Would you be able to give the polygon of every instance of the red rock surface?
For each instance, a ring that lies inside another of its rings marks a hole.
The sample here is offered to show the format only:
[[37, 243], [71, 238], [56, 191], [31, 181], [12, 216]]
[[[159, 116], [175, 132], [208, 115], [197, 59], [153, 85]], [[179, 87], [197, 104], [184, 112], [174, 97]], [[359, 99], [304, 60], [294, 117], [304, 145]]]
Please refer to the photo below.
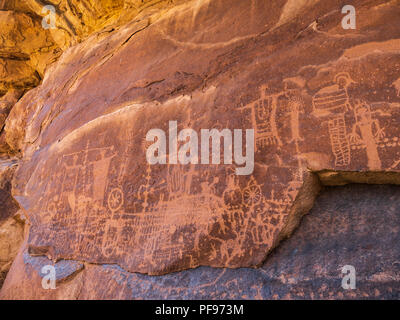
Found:
[[[283, 238], [290, 236], [302, 216], [310, 210], [322, 184], [337, 185], [353, 182], [399, 184], [400, 160], [400, 84], [400, 6], [398, 1], [353, 1], [357, 11], [357, 30], [344, 30], [341, 26], [341, 1], [243, 1], [219, 0], [215, 1], [181, 1], [158, 8], [135, 9], [136, 2], [125, 3], [126, 17], [116, 5], [119, 16], [112, 19], [111, 26], [87, 36], [100, 26], [80, 30], [69, 36], [68, 45], [83, 41], [70, 47], [56, 43], [65, 50], [58, 61], [47, 68], [42, 83], [28, 92], [11, 108], [0, 139], [4, 150], [21, 158], [13, 183], [13, 195], [23, 209], [29, 221], [29, 236], [9, 275], [11, 284], [1, 291], [8, 298], [24, 294], [13, 288], [13, 281], [38, 281], [29, 262], [29, 255], [45, 255], [52, 260], [75, 260], [90, 264], [87, 272], [99, 273], [91, 264], [114, 264], [129, 272], [157, 275], [203, 266], [235, 268], [260, 266]], [[236, 165], [149, 165], [146, 160], [146, 133], [155, 127], [168, 131], [168, 121], [177, 121], [179, 129], [254, 129], [256, 147], [254, 172], [249, 176], [235, 176]], [[74, 21], [66, 10], [61, 17]], [[8, 80], [16, 75], [7, 73]], [[52, 37], [60, 37], [55, 30]]]
[[23, 224], [20, 217], [17, 213], [19, 208], [18, 204], [11, 195], [11, 182], [16, 168], [15, 165], [15, 161], [0, 161], [0, 287], [1, 287], [8, 271], [19, 250], [23, 240]]
[[[74, 261], [60, 261], [56, 265], [60, 272], [56, 290], [42, 290], [40, 271], [44, 265], [55, 264], [44, 257], [30, 257], [23, 248], [14, 265], [15, 271], [10, 274], [0, 295], [1, 298], [40, 299], [211, 299], [400, 299], [400, 261], [399, 236], [400, 186], [388, 186], [348, 185], [350, 186], [330, 188], [321, 193], [313, 208], [290, 238], [282, 243], [269, 257], [260, 268], [221, 269], [217, 268], [203, 267], [162, 276], [152, 276], [130, 273], [115, 265], [96, 265], [85, 263], [84, 269], [79, 269], [80, 265]], [[344, 290], [341, 285], [343, 276], [340, 269], [345, 265], [353, 265], [356, 270], [356, 290]]]

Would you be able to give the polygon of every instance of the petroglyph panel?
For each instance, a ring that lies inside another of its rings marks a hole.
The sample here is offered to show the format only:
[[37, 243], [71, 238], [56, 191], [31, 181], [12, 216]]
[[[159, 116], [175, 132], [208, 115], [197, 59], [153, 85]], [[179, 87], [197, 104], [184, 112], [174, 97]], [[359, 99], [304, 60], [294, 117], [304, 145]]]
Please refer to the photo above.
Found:
[[[29, 189], [40, 198], [31, 211], [41, 213], [32, 217], [31, 252], [51, 246], [55, 257], [73, 256], [80, 259], [95, 257], [106, 264], [118, 260], [128, 269], [142, 272], [159, 273], [206, 264], [219, 265], [221, 260], [231, 267], [240, 266], [250, 243], [255, 247], [251, 250], [263, 252], [272, 245], [280, 230], [302, 183], [301, 168], [286, 166], [271, 168], [257, 167], [251, 176], [236, 176], [234, 165], [160, 165], [151, 165], [146, 162], [146, 145], [142, 140], [149, 128], [162, 128], [169, 119], [155, 119], [144, 126], [142, 120], [161, 106], [145, 105], [140, 108], [128, 106], [117, 115], [106, 117], [88, 128], [83, 127], [55, 145], [51, 156], [41, 161], [42, 165], [36, 169]], [[162, 106], [165, 113], [178, 120], [180, 130], [187, 127], [189, 122], [194, 129], [206, 128], [207, 121], [199, 119], [195, 122], [191, 120], [190, 103], [177, 103], [170, 106]], [[40, 234], [41, 229], [54, 231], [45, 238]], [[219, 117], [218, 121], [229, 127], [230, 120]], [[275, 182], [273, 188], [265, 181], [275, 180], [278, 174], [280, 181]]]
[[[318, 162], [317, 152], [325, 152], [330, 160], [324, 164], [326, 170], [398, 170], [398, 163], [388, 162], [387, 149], [400, 151], [399, 129], [388, 124], [399, 117], [398, 110], [387, 103], [376, 105], [350, 93], [350, 88], [358, 86], [348, 72], [335, 75], [327, 86], [310, 90], [305, 79], [298, 77], [282, 81], [281, 91], [275, 92], [265, 84], [260, 86], [258, 99], [248, 104], [233, 108], [230, 113], [211, 112], [208, 104], [215, 94], [215, 89], [209, 89], [209, 100], [196, 101], [203, 95], [198, 94], [189, 99], [181, 99], [159, 105], [127, 106], [116, 114], [107, 115], [87, 126], [83, 126], [52, 146], [51, 156], [42, 159], [31, 180], [36, 182], [29, 186], [29, 192], [40, 200], [32, 207], [31, 250], [51, 247], [53, 257], [66, 257], [110, 263], [117, 261], [128, 270], [157, 274], [204, 265], [235, 267], [251, 264], [261, 261], [266, 252], [272, 248], [288, 223], [289, 215], [301, 188], [309, 176], [310, 153]], [[172, 119], [177, 120], [179, 130], [190, 128], [198, 131], [202, 128], [213, 128], [212, 123], [218, 123], [219, 128], [240, 129], [256, 128], [256, 169], [251, 176], [236, 176], [235, 165], [147, 164], [145, 133], [152, 128], [160, 128], [167, 132], [167, 122]], [[310, 141], [317, 141], [311, 150], [306, 150]], [[314, 123], [310, 132], [303, 130], [310, 123]], [[42, 238], [42, 230], [52, 231]]]
[[[330, 2], [303, 13], [292, 21], [277, 25], [283, 8], [269, 7], [248, 18], [248, 28], [232, 29], [236, 18], [251, 12], [244, 1], [225, 1], [220, 1], [233, 9], [228, 16], [225, 9], [217, 14], [202, 6], [195, 24], [190, 6], [179, 9], [138, 31], [137, 23], [89, 39], [66, 53], [51, 70], [36, 91], [22, 99], [16, 107], [26, 113], [24, 141], [18, 143], [7, 138], [10, 146], [20, 146], [25, 156], [15, 177], [15, 197], [25, 209], [30, 220], [29, 249], [31, 254], [44, 254], [53, 259], [71, 259], [96, 263], [117, 264], [128, 271], [159, 274], [205, 265], [219, 267], [247, 267], [260, 265], [272, 249], [293, 230], [302, 215], [310, 209], [319, 189], [318, 179], [314, 173], [352, 172], [361, 176], [365, 173], [400, 173], [400, 98], [399, 93], [400, 55], [395, 42], [390, 46], [376, 39], [400, 38], [399, 29], [382, 22], [398, 12], [398, 8], [389, 4], [360, 12], [360, 30], [348, 37], [341, 34], [329, 13], [337, 11], [337, 4]], [[242, 176], [235, 175], [236, 164], [150, 164], [146, 161], [147, 131], [158, 128], [168, 133], [170, 121], [176, 121], [179, 130], [192, 129], [199, 134], [202, 129], [255, 130], [255, 164], [253, 174]], [[216, 29], [203, 31], [208, 20], [216, 22]], [[362, 45], [371, 43], [376, 50], [367, 51]], [[8, 122], [15, 127], [23, 121], [13, 121], [13, 114]], [[373, 20], [366, 15], [373, 11], [377, 15]], [[262, 1], [263, 6], [272, 6], [271, 2]], [[271, 22], [267, 33], [265, 22]]]

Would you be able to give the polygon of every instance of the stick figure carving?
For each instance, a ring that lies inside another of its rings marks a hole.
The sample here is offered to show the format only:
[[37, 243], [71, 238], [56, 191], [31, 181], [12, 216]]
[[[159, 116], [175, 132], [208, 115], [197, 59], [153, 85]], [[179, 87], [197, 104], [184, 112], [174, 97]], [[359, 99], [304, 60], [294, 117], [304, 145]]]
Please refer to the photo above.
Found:
[[[298, 217], [298, 210], [303, 210], [303, 194], [314, 197], [318, 190], [313, 172], [328, 171], [368, 172], [372, 170], [389, 171], [388, 164], [396, 171], [400, 170], [399, 158], [400, 143], [398, 126], [400, 111], [396, 104], [378, 101], [372, 104], [354, 99], [350, 94], [363, 91], [349, 86], [354, 82], [347, 73], [341, 73], [309, 94], [321, 80], [307, 71], [284, 79], [273, 93], [267, 86], [257, 87], [249, 95], [257, 95], [256, 100], [244, 107], [249, 120], [239, 117], [241, 111], [235, 108], [237, 100], [227, 101], [226, 112], [208, 106], [210, 101], [220, 102], [199, 92], [201, 98], [183, 99], [166, 105], [166, 112], [160, 112], [159, 104], [150, 103], [144, 108], [127, 108], [93, 123], [93, 132], [83, 135], [74, 136], [74, 144], [58, 143], [55, 154], [45, 154], [26, 187], [28, 195], [35, 201], [31, 203], [35, 237], [29, 241], [35, 245], [58, 246], [59, 256], [88, 259], [101, 263], [116, 263], [135, 272], [159, 274], [205, 265], [228, 267], [252, 266], [260, 263]], [[163, 127], [167, 121], [181, 117], [186, 111], [191, 113], [183, 123], [183, 127], [208, 128], [212, 125], [220, 131], [226, 128], [255, 128], [257, 147], [269, 145], [268, 150], [259, 150], [255, 160], [254, 176], [236, 176], [234, 166], [150, 164], [146, 161], [145, 131], [150, 128]], [[378, 88], [392, 86], [394, 78], [390, 78]], [[305, 112], [312, 108], [317, 119]], [[336, 178], [328, 172], [323, 178]], [[317, 122], [324, 122], [324, 126], [314, 126]], [[104, 139], [98, 139], [99, 133], [103, 134]], [[391, 87], [392, 96], [397, 92]], [[117, 129], [116, 124], [125, 124]], [[383, 126], [388, 137], [384, 137]], [[84, 145], [87, 139], [91, 145]]]
[[227, 186], [223, 194], [223, 198], [224, 202], [228, 209], [232, 210], [236, 210], [240, 209], [243, 203], [243, 197], [242, 192], [239, 186], [237, 176], [233, 173], [227, 176]]
[[350, 141], [355, 143], [362, 142], [366, 147], [367, 156], [368, 160], [368, 167], [372, 170], [380, 170], [382, 166], [381, 167], [381, 162], [379, 157], [377, 145], [377, 141], [378, 141], [385, 137], [383, 129], [381, 129], [378, 121], [373, 119], [370, 107], [366, 102], [362, 101], [358, 101], [354, 108], [354, 114], [356, 122], [353, 128], [352, 133], [350, 136]]
[[288, 100], [288, 104], [290, 116], [291, 138], [290, 143], [295, 142], [298, 148], [298, 143], [303, 140], [300, 134], [300, 127], [299, 122], [300, 112], [304, 112], [304, 102], [301, 95], [301, 91], [305, 84], [305, 81], [301, 78], [290, 78], [283, 81], [284, 85], [284, 89], [285, 95]]

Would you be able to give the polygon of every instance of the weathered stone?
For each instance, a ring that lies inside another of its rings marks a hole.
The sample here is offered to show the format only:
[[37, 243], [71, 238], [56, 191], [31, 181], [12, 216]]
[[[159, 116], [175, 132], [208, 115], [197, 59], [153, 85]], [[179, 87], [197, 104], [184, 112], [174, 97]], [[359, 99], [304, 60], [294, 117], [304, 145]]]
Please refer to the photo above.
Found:
[[0, 161], [0, 288], [11, 265], [23, 241], [23, 224], [14, 217], [16, 215], [19, 208], [17, 203], [11, 195], [11, 182], [15, 169], [14, 163], [7, 161]]
[[[280, 245], [271, 255], [261, 268], [222, 269], [203, 267], [163, 276], [152, 276], [130, 273], [115, 265], [86, 265], [82, 272], [76, 274], [74, 261], [67, 262], [72, 276], [58, 285], [56, 290], [42, 290], [40, 272], [43, 266], [54, 263], [47, 259], [40, 257], [19, 256], [11, 271], [0, 297], [8, 299], [141, 299], [400, 299], [400, 259], [399, 236], [400, 186], [382, 186], [350, 185], [345, 187], [329, 188], [320, 195], [314, 207], [291, 237]], [[342, 288], [342, 280], [345, 275], [341, 272], [343, 265], [354, 265], [356, 272], [356, 290], [346, 290]]]
[[101, 29], [106, 25], [110, 25], [113, 22], [118, 19], [124, 4], [124, 0], [75, 0], [69, 1], [65, 0], [59, 1], [54, 1], [26, 0], [26, 4], [30, 10], [40, 16], [46, 17], [50, 12], [44, 9], [45, 6], [51, 5], [56, 9], [54, 22], [55, 22], [54, 28], [49, 28], [54, 39], [60, 48], [65, 49], [88, 36], [92, 33]]
[[[62, 261], [55, 263], [44, 257], [31, 257], [23, 246], [16, 258], [11, 271], [8, 275], [0, 294], [0, 299], [14, 299], [18, 296], [18, 299], [50, 299], [69, 300], [77, 298], [84, 282], [82, 271], [84, 267], [82, 263], [71, 261]], [[44, 266], [54, 266], [56, 278], [56, 290], [46, 289], [42, 286], [43, 277], [47, 275], [42, 273]], [[36, 284], [32, 286], [25, 286], [26, 283]], [[17, 281], [20, 285], [16, 286]]]
[[[319, 187], [317, 178], [312, 172], [321, 172], [326, 183], [337, 178], [337, 172], [350, 172], [345, 181], [359, 182], [370, 171], [368, 182], [398, 182], [399, 133], [397, 124], [400, 115], [397, 106], [400, 101], [394, 83], [399, 77], [399, 41], [393, 28], [381, 22], [394, 14], [398, 7], [387, 4], [374, 7], [372, 19], [368, 5], [360, 5], [358, 36], [348, 37], [340, 27], [340, 12], [335, 2], [320, 4], [311, 10], [300, 9], [303, 14], [281, 25], [281, 7], [266, 3], [256, 11], [243, 11], [249, 4], [235, 4], [222, 23], [216, 23], [220, 14], [225, 14], [222, 2], [212, 10], [205, 4], [196, 10], [186, 4], [176, 7], [172, 12], [180, 11], [181, 15], [166, 15], [153, 24], [131, 23], [99, 40], [94, 36], [67, 51], [51, 69], [34, 95], [22, 99], [13, 110], [25, 109], [29, 126], [11, 125], [6, 133], [24, 130], [24, 140], [17, 148], [23, 150], [26, 160], [18, 171], [14, 193], [24, 204], [32, 219], [29, 243], [34, 248], [51, 248], [51, 258], [77, 259], [95, 263], [116, 263], [130, 271], [158, 274], [205, 265], [224, 267], [258, 266], [264, 260], [268, 252], [292, 232], [301, 216], [311, 208]], [[191, 128], [199, 132], [202, 128], [255, 129], [257, 148], [255, 169], [253, 176], [234, 176], [232, 165], [147, 165], [145, 135], [152, 128], [166, 129], [169, 120], [177, 120], [180, 128]], [[247, 28], [228, 28], [243, 12], [247, 14]], [[202, 22], [207, 16], [214, 21], [212, 35]], [[315, 29], [304, 29], [317, 18], [319, 24]], [[183, 30], [170, 28], [171, 24], [188, 26]], [[396, 173], [389, 177], [381, 172]], [[375, 29], [374, 36], [366, 31]], [[160, 64], [161, 58], [169, 64]], [[237, 199], [231, 203], [233, 193]]]
[[0, 131], [1, 131], [4, 125], [6, 119], [11, 109], [18, 100], [22, 95], [22, 91], [21, 90], [17, 90], [13, 89], [15, 90], [10, 90], [6, 95], [0, 98]]
[[41, 21], [38, 17], [34, 17], [26, 13], [11, 11], [0, 11], [0, 27], [2, 37], [0, 39], [0, 91], [6, 91], [11, 88], [29, 89], [38, 85], [47, 65], [53, 58], [59, 54], [49, 32], [42, 28]]
[[[146, 1], [100, 1], [97, 10], [83, 9], [90, 1], [61, 1], [57, 13], [57, 28], [51, 31], [54, 41], [65, 51], [58, 61], [47, 68], [41, 85], [25, 94], [13, 107], [5, 123], [1, 144], [8, 153], [16, 153], [22, 158], [13, 183], [13, 195], [27, 213], [30, 224], [29, 237], [15, 264], [29, 282], [31, 273], [25, 270], [22, 252], [46, 256], [52, 260], [73, 260], [96, 264], [115, 264], [129, 272], [138, 272], [156, 275], [202, 266], [238, 268], [260, 266], [272, 250], [295, 229], [301, 218], [312, 206], [321, 184], [336, 185], [352, 182], [396, 184], [400, 182], [400, 88], [400, 48], [399, 7], [397, 1], [356, 1], [352, 4], [357, 8], [357, 30], [344, 30], [341, 25], [341, 1], [204, 1], [166, 2]], [[249, 176], [236, 176], [237, 165], [167, 164], [151, 165], [146, 161], [147, 131], [157, 128], [168, 132], [170, 121], [177, 121], [178, 131], [189, 128], [198, 132], [202, 129], [255, 130], [255, 171]], [[23, 80], [18, 73], [7, 76], [8, 68], [4, 75], [6, 87]], [[27, 5], [38, 14], [44, 3], [28, 0]], [[110, 13], [105, 19], [97, 19], [104, 10]], [[107, 25], [102, 31], [89, 35]]]
[[19, 248], [23, 241], [24, 231], [23, 224], [13, 218], [11, 218], [1, 223], [0, 224], [0, 287], [1, 289], [4, 280], [10, 268], [12, 263], [17, 255]]

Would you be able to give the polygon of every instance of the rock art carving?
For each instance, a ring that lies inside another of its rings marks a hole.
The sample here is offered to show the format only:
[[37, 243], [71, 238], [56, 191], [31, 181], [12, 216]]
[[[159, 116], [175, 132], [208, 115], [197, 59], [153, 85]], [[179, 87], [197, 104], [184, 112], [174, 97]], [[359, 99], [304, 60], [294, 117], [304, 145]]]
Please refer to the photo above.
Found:
[[355, 142], [363, 141], [362, 142], [365, 147], [368, 159], [368, 165], [371, 170], [381, 170], [381, 162], [379, 156], [377, 144], [380, 141], [384, 138], [384, 133], [379, 124], [378, 120], [372, 118], [371, 109], [369, 105], [365, 102], [358, 102], [354, 109], [354, 114], [356, 122], [353, 128], [353, 133], [350, 138]]
[[242, 107], [242, 109], [251, 109], [252, 115], [252, 123], [256, 131], [256, 145], [260, 148], [270, 145], [277, 145], [281, 147], [282, 143], [278, 133], [276, 121], [276, 116], [278, 105], [278, 98], [284, 94], [283, 92], [276, 94], [271, 95], [267, 95], [268, 86], [262, 86], [260, 90], [261, 97], [257, 100], [246, 106]]
[[288, 91], [287, 91], [286, 95], [289, 99], [289, 103], [288, 104], [290, 112], [291, 139], [289, 143], [295, 142], [297, 146], [299, 141], [304, 141], [300, 134], [299, 117], [300, 113], [305, 111], [304, 110], [304, 102], [301, 97], [300, 94], [293, 90], [292, 92]]
[[[365, 15], [373, 11], [382, 18], [398, 9], [390, 3], [374, 7], [374, 1], [362, 5], [375, 10], [360, 10], [360, 29], [351, 37], [337, 33], [337, 26], [333, 22], [337, 4], [332, 2], [296, 14], [296, 19], [286, 19], [277, 29], [272, 18], [282, 16], [282, 8], [269, 7], [271, 2], [259, 2], [253, 19], [247, 20], [249, 28], [235, 27], [233, 21], [247, 13], [245, 2], [221, 0], [217, 6], [200, 6], [194, 25], [190, 1], [170, 6], [175, 9], [155, 16], [151, 13], [138, 23], [134, 18], [128, 25], [107, 29], [84, 40], [86, 32], [79, 31], [77, 38], [83, 41], [64, 53], [60, 61], [51, 66], [41, 85], [26, 95], [13, 107], [4, 125], [5, 139], [10, 148], [24, 158], [14, 177], [13, 193], [29, 215], [30, 229], [27, 245], [54, 260], [66, 258], [100, 264], [115, 264], [131, 272], [162, 274], [203, 265], [219, 267], [246, 267], [259, 265], [276, 245], [294, 229], [301, 216], [309, 210], [319, 189], [318, 174], [323, 183], [345, 183], [351, 181], [388, 182], [385, 175], [378, 177], [378, 172], [389, 173], [391, 183], [398, 182], [392, 176], [400, 171], [398, 72], [397, 30]], [[254, 172], [248, 176], [235, 176], [236, 165], [150, 164], [146, 161], [146, 132], [157, 127], [166, 132], [169, 121], [177, 121], [181, 129], [190, 128], [197, 132], [202, 129], [255, 130], [256, 150]], [[379, 37], [392, 40], [390, 50], [358, 50], [363, 44], [380, 49]], [[316, 20], [317, 12], [319, 33], [304, 31], [297, 37], [299, 30]], [[223, 10], [217, 14], [210, 11], [229, 6], [233, 13], [220, 20]], [[215, 29], [204, 31], [209, 22], [215, 22]]]
[[[26, 251], [17, 258], [22, 264], [23, 269], [17, 274], [25, 276], [6, 283], [0, 296], [4, 299], [16, 298], [33, 299], [43, 298], [50, 299], [58, 298], [83, 299], [138, 299], [202, 299], [206, 298], [221, 299], [313, 299], [349, 299], [370, 297], [376, 299], [394, 299], [398, 292], [398, 264], [395, 259], [399, 254], [399, 248], [394, 245], [399, 236], [398, 215], [400, 204], [396, 200], [400, 195], [399, 186], [380, 186], [350, 185], [341, 188], [328, 190], [317, 199], [317, 204], [303, 220], [296, 233], [286, 241], [258, 268], [225, 269], [202, 267], [157, 277], [128, 272], [116, 265], [83, 265], [79, 262], [62, 260], [56, 263], [45, 257], [31, 257]], [[357, 274], [357, 290], [343, 290], [339, 284], [343, 277], [337, 271], [337, 250], [331, 250], [333, 239], [336, 247], [338, 241], [345, 260], [354, 259], [362, 262], [362, 267]], [[44, 265], [54, 265], [57, 269], [57, 290], [39, 290], [41, 279], [38, 275]], [[361, 231], [357, 228], [348, 228], [355, 220], [364, 222]], [[314, 261], [320, 268], [317, 276], [314, 268], [309, 268], [310, 261]], [[373, 195], [381, 194], [379, 206]]]
[[317, 117], [323, 117], [327, 119], [331, 143], [332, 151], [335, 156], [335, 165], [341, 167], [349, 165], [351, 160], [350, 153], [350, 145], [348, 139], [345, 117], [345, 113], [352, 109], [350, 103], [349, 96], [347, 90], [348, 86], [354, 82], [348, 73], [341, 73], [335, 76], [335, 84], [320, 90], [313, 98], [313, 102], [314, 112]]
[[[143, 138], [131, 128], [126, 136], [117, 133], [115, 143], [96, 147], [87, 139], [77, 144], [84, 146], [82, 150], [63, 154], [56, 160], [58, 169], [47, 183], [40, 202], [42, 213], [39, 218], [42, 226], [65, 233], [62, 239], [76, 239], [69, 244], [82, 258], [99, 254], [103, 262], [123, 261], [123, 265], [135, 270], [153, 273], [163, 273], [174, 270], [196, 266], [208, 262], [215, 265], [239, 266], [249, 244], [256, 246], [254, 250], [271, 247], [279, 233], [287, 222], [288, 214], [304, 183], [307, 162], [302, 150], [307, 139], [303, 132], [307, 98], [312, 104], [313, 116], [322, 124], [327, 124], [331, 150], [335, 160], [334, 166], [344, 170], [351, 165], [352, 152], [359, 145], [365, 152], [366, 159], [365, 168], [369, 170], [381, 170], [383, 166], [379, 152], [380, 145], [385, 142], [384, 131], [369, 104], [363, 100], [350, 98], [348, 87], [355, 83], [348, 73], [337, 73], [333, 85], [321, 89], [311, 97], [306, 90], [306, 81], [300, 78], [286, 79], [282, 82], [283, 91], [266, 95], [267, 85], [261, 85], [261, 97], [248, 105], [236, 109], [239, 115], [249, 110], [247, 121], [256, 127], [257, 153], [262, 157], [261, 164], [266, 164], [266, 173], [242, 177], [235, 175], [234, 167], [165, 164], [151, 165], [145, 162], [145, 152], [135, 154], [136, 146], [146, 150]], [[284, 143], [293, 147], [295, 158], [291, 165], [286, 165], [281, 158], [278, 168], [271, 161], [274, 157], [267, 150], [274, 150], [278, 158], [283, 157], [286, 151], [283, 147]], [[287, 176], [287, 180], [279, 185], [270, 184], [276, 175]], [[49, 242], [32, 235], [31, 242], [44, 244]], [[49, 241], [58, 243], [62, 237], [55, 233]], [[278, 132], [284, 123], [287, 127], [287, 133]], [[64, 224], [72, 225], [74, 230], [64, 230]], [[138, 113], [134, 112], [127, 119], [135, 119]], [[187, 123], [197, 126], [193, 118]], [[132, 169], [132, 163], [138, 163], [139, 167]], [[351, 131], [348, 123], [352, 123]]]

